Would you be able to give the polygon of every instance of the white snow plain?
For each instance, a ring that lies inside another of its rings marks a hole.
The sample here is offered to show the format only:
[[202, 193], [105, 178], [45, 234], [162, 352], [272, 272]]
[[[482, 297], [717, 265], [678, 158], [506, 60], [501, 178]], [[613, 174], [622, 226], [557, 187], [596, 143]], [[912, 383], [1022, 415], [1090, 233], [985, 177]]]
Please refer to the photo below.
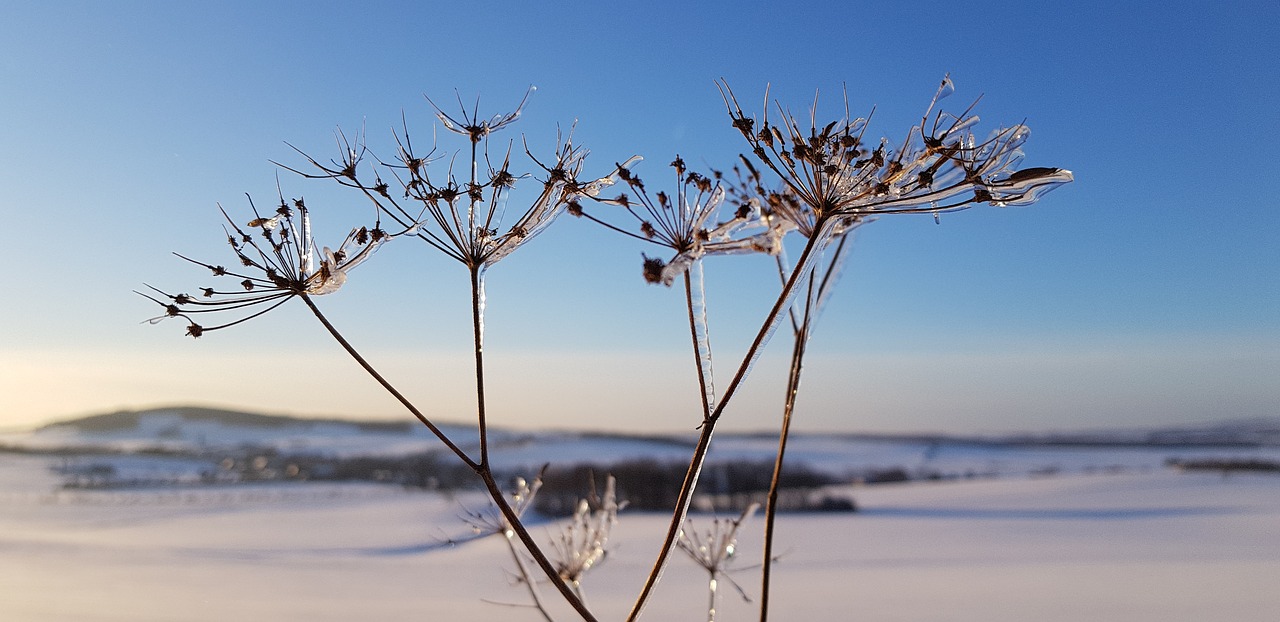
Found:
[[[771, 610], [773, 620], [964, 621], [1139, 621], [1200, 620], [1265, 621], [1280, 619], [1280, 475], [1187, 473], [1155, 467], [1065, 471], [1053, 476], [1004, 475], [999, 478], [852, 487], [860, 512], [780, 515]], [[539, 620], [523, 587], [513, 581], [511, 554], [498, 536], [474, 540], [460, 513], [486, 505], [474, 495], [452, 497], [377, 484], [272, 484], [142, 490], [64, 491], [48, 457], [0, 453], [0, 621], [342, 620]], [[587, 602], [602, 620], [622, 620], [651, 564], [667, 517], [623, 510], [605, 561], [586, 576]], [[643, 619], [659, 621], [706, 620], [706, 573], [677, 552]], [[756, 598], [762, 521], [758, 515], [742, 528], [734, 578], [748, 595]], [[755, 620], [756, 607], [722, 584], [718, 620]], [[548, 586], [540, 587], [557, 620], [575, 619]], [[1067, 462], [1106, 464], [1112, 459], [1068, 453]], [[534, 537], [550, 539], [554, 522], [533, 524]], [[710, 515], [694, 515], [695, 525], [708, 523]]]

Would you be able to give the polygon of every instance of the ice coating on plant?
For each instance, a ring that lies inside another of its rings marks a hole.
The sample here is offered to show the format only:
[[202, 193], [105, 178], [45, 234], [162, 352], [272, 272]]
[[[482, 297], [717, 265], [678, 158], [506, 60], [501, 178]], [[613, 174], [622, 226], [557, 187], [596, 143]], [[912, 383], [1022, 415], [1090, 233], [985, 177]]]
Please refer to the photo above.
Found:
[[704, 276], [704, 267], [700, 261], [694, 261], [688, 268], [690, 283], [690, 314], [693, 325], [693, 335], [698, 361], [700, 383], [703, 389], [704, 409], [704, 416], [709, 416], [715, 409], [717, 399], [714, 384], [713, 359], [709, 333]]
[[[581, 185], [566, 179], [555, 179], [557, 169], [549, 169], [550, 178], [541, 196], [507, 233], [493, 238], [490, 244], [491, 248], [484, 253], [484, 264], [491, 266], [543, 231], [566, 210], [569, 203], [583, 196], [594, 196], [603, 189], [616, 183], [620, 170], [625, 170], [643, 158], [634, 156], [608, 175]], [[559, 170], [571, 168], [577, 171], [586, 155], [585, 150], [570, 148], [561, 152], [556, 164]]]
[[[794, 268], [790, 277], [791, 288], [786, 288], [776, 303], [779, 310], [792, 310], [798, 296], [813, 273], [821, 258], [821, 249], [842, 230], [837, 227], [826, 227], [818, 233], [824, 240], [817, 243], [810, 252], [802, 256], [799, 264]], [[751, 351], [750, 355], [741, 368], [740, 376], [744, 379], [750, 374], [778, 327], [790, 313], [779, 312], [773, 314], [768, 324], [764, 326], [760, 334], [759, 345]]]
[[642, 156], [634, 155], [616, 167], [613, 173], [606, 176], [581, 185], [576, 194], [581, 197], [594, 198], [598, 196], [600, 192], [609, 187], [613, 186], [619, 179], [622, 174], [629, 173], [634, 166], [643, 160]]
[[1026, 206], [1037, 202], [1043, 195], [1064, 184], [1073, 181], [1073, 174], [1068, 170], [1053, 168], [1030, 168], [1013, 172], [1006, 177], [988, 184], [986, 188], [991, 194], [990, 203], [999, 207], [1012, 206]]
[[833, 240], [824, 251], [829, 258], [825, 268], [821, 273], [815, 272], [816, 283], [808, 302], [809, 321], [812, 325], [817, 322], [843, 272], [844, 266], [849, 255], [848, 247], [856, 229], [871, 221], [859, 219], [846, 224], [843, 229], [837, 228], [833, 236]]
[[486, 268], [482, 267], [476, 271], [474, 276], [475, 284], [473, 294], [475, 296], [474, 307], [474, 311], [476, 315], [475, 322], [475, 346], [477, 350], [482, 349], [484, 329], [484, 320], [486, 305], [485, 278]]
[[459, 106], [461, 110], [461, 119], [455, 119], [438, 106], [429, 97], [425, 97], [435, 110], [437, 118], [446, 130], [469, 137], [474, 144], [486, 138], [493, 132], [503, 128], [515, 122], [521, 116], [523, 108], [536, 87], [531, 85], [518, 105], [512, 112], [495, 114], [486, 120], [480, 120], [478, 116], [479, 101], [477, 97], [474, 110], [469, 113], [462, 104], [459, 96]]

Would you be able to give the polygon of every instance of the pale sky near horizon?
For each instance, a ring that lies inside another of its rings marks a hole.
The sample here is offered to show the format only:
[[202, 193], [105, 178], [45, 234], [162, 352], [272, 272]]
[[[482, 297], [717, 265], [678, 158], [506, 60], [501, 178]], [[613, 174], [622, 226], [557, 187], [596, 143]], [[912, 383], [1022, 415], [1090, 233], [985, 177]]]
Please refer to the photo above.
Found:
[[[494, 138], [545, 147], [577, 120], [575, 139], [591, 150], [585, 173], [600, 174], [635, 153], [647, 158], [637, 169], [651, 189], [661, 188], [676, 153], [695, 167], [729, 166], [746, 145], [730, 124], [713, 80], [724, 77], [753, 109], [766, 89], [794, 110], [807, 110], [816, 90], [832, 114], [844, 87], [855, 115], [877, 107], [869, 132], [896, 140], [920, 117], [944, 74], [958, 85], [945, 107], [961, 108], [980, 95], [981, 131], [1025, 121], [1032, 129], [1025, 165], [1071, 168], [1077, 180], [1029, 208], [980, 208], [941, 217], [887, 217], [860, 230], [842, 282], [817, 328], [797, 417], [800, 429], [962, 432], [1174, 425], [1280, 414], [1280, 221], [1275, 190], [1280, 164], [1266, 141], [1280, 134], [1279, 7], [1268, 1], [1210, 7], [1190, 2], [1076, 3], [671, 3], [663, 1], [607, 8], [585, 3], [5, 3], [0, 52], [0, 115], [5, 122], [0, 170], [0, 225], [10, 249], [0, 288], [0, 429], [116, 409], [188, 403], [292, 414], [380, 418], [406, 416], [341, 353], [300, 303], [193, 341], [180, 321], [143, 324], [158, 308], [131, 292], [146, 283], [186, 292], [211, 283], [207, 273], [170, 255], [174, 250], [216, 263], [231, 262], [215, 205], [246, 215], [245, 193], [270, 206], [278, 173], [286, 197], [306, 196], [323, 240], [340, 236], [367, 214], [358, 196], [280, 170], [268, 161], [302, 164], [287, 144], [330, 158], [335, 128], [366, 128], [371, 147], [387, 153], [403, 112], [414, 135], [428, 141], [435, 125], [424, 94], [443, 104], [479, 99], [483, 117], [510, 109], [531, 84], [537, 87], [519, 124]], [[639, 276], [641, 246], [567, 216], [489, 272], [486, 344], [492, 420], [495, 425], [649, 431], [693, 429], [700, 415], [678, 291], [648, 285]], [[472, 409], [466, 272], [425, 244], [389, 243], [337, 293], [318, 300], [361, 349], [434, 416], [464, 422]], [[712, 258], [706, 265], [717, 374], [724, 383], [767, 308], [776, 278], [763, 258]], [[731, 429], [771, 428], [779, 416], [787, 342], [781, 332], [724, 422]]]

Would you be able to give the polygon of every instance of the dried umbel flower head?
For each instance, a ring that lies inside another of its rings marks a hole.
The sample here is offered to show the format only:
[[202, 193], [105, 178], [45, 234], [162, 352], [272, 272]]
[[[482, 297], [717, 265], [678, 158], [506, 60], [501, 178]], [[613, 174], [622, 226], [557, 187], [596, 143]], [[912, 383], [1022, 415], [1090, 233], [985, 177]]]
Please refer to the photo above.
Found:
[[760, 122], [744, 113], [729, 86], [721, 81], [721, 92], [733, 123], [750, 145], [755, 159], [778, 176], [804, 209], [783, 205], [777, 213], [790, 220], [808, 237], [827, 227], [839, 229], [851, 218], [900, 213], [939, 213], [958, 210], [983, 203], [999, 206], [1029, 205], [1051, 189], [1072, 180], [1072, 172], [1055, 168], [1016, 169], [1022, 158], [1021, 146], [1030, 134], [1025, 124], [996, 130], [981, 141], [969, 130], [979, 121], [971, 106], [959, 115], [934, 110], [940, 100], [954, 91], [954, 84], [945, 77], [918, 126], [914, 127], [895, 150], [886, 138], [870, 146], [866, 141], [867, 119], [850, 117], [846, 108], [845, 116], [819, 126], [816, 100], [807, 125], [776, 103], [780, 122], [769, 122], [767, 94], [764, 115]]
[[735, 519], [715, 519], [705, 531], [694, 530], [688, 518], [684, 527], [680, 532], [676, 543], [677, 547], [708, 573], [708, 590], [709, 594], [708, 619], [714, 620], [719, 581], [723, 579], [730, 583], [744, 600], [750, 600], [745, 591], [729, 576], [730, 566], [737, 556], [737, 534], [744, 521], [756, 512], [760, 504], [752, 503]]
[[620, 208], [635, 224], [630, 227], [618, 223], [618, 212], [606, 209], [586, 209], [580, 205], [575, 213], [629, 236], [675, 252], [670, 260], [644, 256], [643, 273], [646, 281], [669, 286], [695, 262], [708, 255], [734, 254], [759, 252], [774, 253], [778, 251], [785, 228], [770, 226], [757, 204], [739, 207], [728, 220], [715, 223], [714, 218], [724, 204], [726, 190], [716, 175], [708, 176], [689, 170], [679, 156], [670, 165], [675, 171], [675, 196], [659, 191], [651, 196], [641, 178], [629, 170], [640, 159], [636, 157], [617, 167], [616, 174], [628, 187], [626, 192], [608, 198], [596, 197], [594, 202]]
[[[345, 284], [349, 272], [367, 259], [385, 242], [393, 237], [378, 225], [353, 229], [335, 250], [325, 246], [319, 249], [312, 238], [310, 214], [302, 199], [295, 199], [291, 205], [282, 198], [274, 214], [263, 216], [249, 199], [255, 217], [240, 226], [219, 206], [228, 223], [224, 227], [228, 241], [239, 263], [231, 268], [203, 262], [175, 253], [180, 258], [210, 270], [215, 277], [235, 281], [234, 285], [223, 287], [202, 287], [198, 296], [181, 293], [173, 295], [148, 285], [155, 295], [138, 292], [165, 308], [165, 315], [150, 319], [152, 323], [171, 317], [181, 317], [189, 322], [187, 334], [198, 338], [206, 332], [230, 327], [267, 313], [294, 297], [323, 295], [335, 292]], [[204, 326], [194, 319], [204, 314], [246, 312], [243, 316], [215, 326]]]
[[473, 144], [478, 143], [485, 139], [493, 132], [511, 125], [519, 118], [530, 95], [537, 89], [531, 85], [513, 112], [497, 114], [486, 120], [480, 120], [478, 115], [479, 107], [478, 97], [472, 110], [468, 113], [459, 96], [458, 104], [461, 110], [461, 120], [456, 119], [445, 112], [428, 97], [428, 101], [436, 111], [436, 115], [446, 129], [452, 132], [467, 136]]
[[752, 502], [737, 518], [731, 519], [716, 518], [705, 531], [699, 531], [692, 528], [691, 520], [686, 522], [686, 528], [679, 533], [678, 547], [700, 566], [711, 573], [719, 573], [725, 571], [737, 552], [737, 533], [744, 521], [758, 510], [759, 504]]
[[[505, 145], [496, 159], [490, 152], [491, 135], [510, 126], [519, 118], [533, 87], [513, 112], [480, 119], [477, 106], [468, 111], [459, 101], [460, 113], [453, 116], [431, 102], [437, 117], [448, 131], [468, 138], [464, 149], [454, 154], [438, 154], [436, 145], [425, 154], [416, 151], [406, 123], [396, 137], [397, 153], [389, 162], [367, 163], [364, 156], [369, 152], [360, 134], [354, 147], [340, 134], [341, 158], [326, 164], [303, 154], [318, 172], [305, 172], [285, 167], [310, 178], [332, 179], [342, 185], [360, 190], [381, 214], [406, 227], [418, 225], [411, 233], [441, 252], [475, 270], [482, 270], [501, 260], [542, 231], [579, 198], [592, 196], [616, 181], [616, 174], [585, 181], [579, 179], [588, 151], [573, 144], [571, 135], [559, 135], [553, 157], [545, 162], [535, 157], [526, 144], [522, 150], [542, 175], [512, 172], [513, 143]], [[513, 194], [523, 179], [539, 176], [540, 188], [513, 223], [503, 225], [504, 217], [517, 202]], [[454, 166], [461, 157], [466, 163], [466, 171], [459, 173]], [[444, 161], [449, 162], [443, 171], [436, 171], [434, 167]], [[394, 180], [400, 191], [393, 192], [387, 180]]]
[[[500, 534], [509, 539], [515, 535], [509, 520], [493, 505], [481, 511], [466, 511], [462, 519], [478, 537]], [[532, 507], [535, 499], [541, 487], [547, 466], [544, 465], [537, 475], [530, 481], [523, 477], [515, 477], [511, 484], [508, 503], [517, 518], [522, 517], [527, 510]]]

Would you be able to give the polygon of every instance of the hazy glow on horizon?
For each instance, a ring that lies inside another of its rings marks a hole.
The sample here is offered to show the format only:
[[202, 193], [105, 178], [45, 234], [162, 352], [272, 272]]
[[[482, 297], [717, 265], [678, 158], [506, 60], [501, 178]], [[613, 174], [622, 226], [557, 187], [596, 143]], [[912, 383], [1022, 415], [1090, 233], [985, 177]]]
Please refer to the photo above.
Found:
[[[445, 14], [415, 5], [111, 5], [55, 2], [12, 7], [0, 53], [7, 156], [0, 170], [0, 221], [10, 260], [0, 277], [0, 429], [115, 409], [193, 402], [283, 413], [385, 418], [403, 416], [398, 405], [361, 374], [303, 311], [282, 309], [243, 327], [191, 341], [178, 323], [140, 324], [157, 310], [131, 292], [146, 283], [191, 290], [209, 279], [168, 253], [227, 260], [215, 204], [238, 214], [247, 192], [270, 203], [278, 170], [267, 160], [298, 163], [285, 141], [324, 158], [332, 155], [332, 128], [366, 126], [370, 146], [385, 148], [403, 110], [417, 141], [434, 131], [424, 91], [442, 104], [479, 95], [482, 117], [513, 106], [530, 83], [539, 86], [519, 124], [494, 140], [528, 138], [537, 153], [578, 118], [575, 138], [591, 149], [587, 175], [638, 152], [647, 158], [639, 170], [652, 190], [668, 183], [666, 164], [677, 152], [694, 167], [727, 166], [745, 146], [730, 126], [712, 79], [726, 77], [746, 102], [757, 102], [766, 85], [795, 111], [808, 107], [816, 87], [832, 112], [845, 85], [855, 113], [877, 105], [872, 130], [897, 139], [918, 117], [941, 76], [950, 72], [959, 89], [945, 104], [960, 108], [979, 95], [983, 129], [1028, 120], [1027, 165], [1069, 167], [1078, 180], [1025, 210], [982, 208], [942, 218], [886, 218], [861, 230], [842, 284], [822, 319], [805, 376], [799, 425], [806, 430], [955, 431], [1137, 426], [1280, 414], [1280, 218], [1271, 182], [1280, 176], [1266, 140], [1280, 132], [1276, 24], [1280, 8], [1262, 1], [1206, 14], [1200, 5], [1130, 4], [1073, 11], [994, 0], [961, 10], [942, 2], [860, 9], [824, 2], [775, 15], [738, 6], [648, 4], [614, 26], [594, 12], [516, 5], [475, 8], [486, 19], [480, 29], [433, 27]], [[487, 335], [492, 410], [497, 425], [655, 431], [693, 429], [698, 408], [677, 292], [645, 286], [638, 276], [640, 247], [568, 217], [490, 272]], [[321, 300], [352, 338], [426, 409], [465, 422], [474, 400], [461, 269], [424, 248], [389, 244], [336, 295]], [[772, 291], [766, 263], [709, 261], [709, 300], [718, 371], [727, 380]], [[777, 418], [787, 334], [780, 333], [725, 424], [740, 429], [770, 428]], [[285, 196], [306, 195], [327, 240], [366, 215], [353, 195], [282, 172]], [[809, 50], [843, 31], [850, 45]]]

